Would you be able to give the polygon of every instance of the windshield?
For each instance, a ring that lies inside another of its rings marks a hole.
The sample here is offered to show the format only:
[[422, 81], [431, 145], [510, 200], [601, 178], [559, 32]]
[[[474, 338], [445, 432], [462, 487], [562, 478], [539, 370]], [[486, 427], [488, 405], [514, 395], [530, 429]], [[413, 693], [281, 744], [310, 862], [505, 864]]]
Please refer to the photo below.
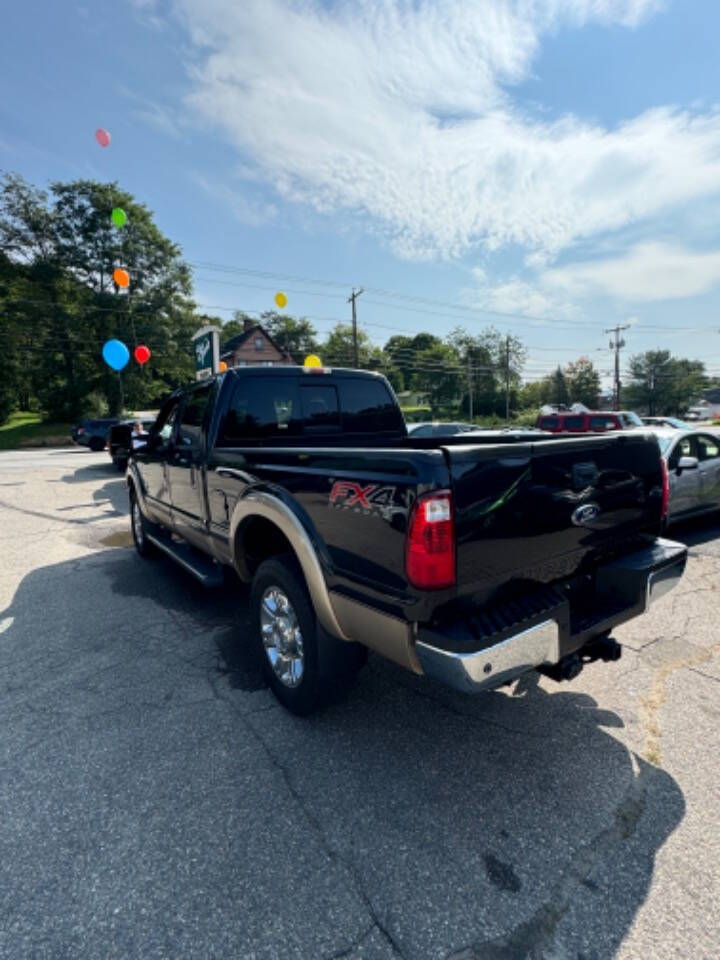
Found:
[[637, 414], [631, 411], [619, 414], [621, 420], [624, 426], [628, 427], [635, 426], [643, 426], [643, 422]]

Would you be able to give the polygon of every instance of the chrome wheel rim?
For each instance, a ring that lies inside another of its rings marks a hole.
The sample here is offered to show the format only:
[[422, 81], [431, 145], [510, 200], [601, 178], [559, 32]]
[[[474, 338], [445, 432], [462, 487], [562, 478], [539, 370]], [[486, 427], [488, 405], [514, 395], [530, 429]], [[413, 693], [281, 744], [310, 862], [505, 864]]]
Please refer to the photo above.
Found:
[[295, 612], [288, 598], [280, 588], [272, 586], [264, 591], [261, 601], [260, 615], [262, 640], [266, 655], [275, 674], [287, 687], [297, 687], [301, 681], [304, 673], [304, 649], [301, 631]]
[[144, 543], [144, 534], [142, 524], [141, 512], [137, 501], [133, 501], [131, 516], [133, 534], [136, 542], [139, 547], [142, 547]]

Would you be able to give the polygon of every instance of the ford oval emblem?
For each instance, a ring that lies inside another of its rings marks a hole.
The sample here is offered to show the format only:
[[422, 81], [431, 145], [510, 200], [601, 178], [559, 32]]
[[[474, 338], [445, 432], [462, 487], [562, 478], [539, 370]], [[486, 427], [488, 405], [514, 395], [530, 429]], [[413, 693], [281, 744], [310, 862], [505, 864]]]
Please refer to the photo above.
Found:
[[599, 506], [595, 503], [588, 503], [579, 507], [572, 513], [571, 520], [574, 525], [581, 526], [589, 524], [598, 516], [601, 511]]

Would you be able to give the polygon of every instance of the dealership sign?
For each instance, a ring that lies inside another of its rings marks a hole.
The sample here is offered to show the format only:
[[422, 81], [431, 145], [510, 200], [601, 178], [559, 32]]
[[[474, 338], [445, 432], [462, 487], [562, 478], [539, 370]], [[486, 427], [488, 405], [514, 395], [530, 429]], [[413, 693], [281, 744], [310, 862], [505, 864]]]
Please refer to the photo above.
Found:
[[193, 343], [195, 359], [196, 380], [204, 379], [219, 371], [219, 328], [212, 326], [205, 326], [196, 332], [193, 337]]

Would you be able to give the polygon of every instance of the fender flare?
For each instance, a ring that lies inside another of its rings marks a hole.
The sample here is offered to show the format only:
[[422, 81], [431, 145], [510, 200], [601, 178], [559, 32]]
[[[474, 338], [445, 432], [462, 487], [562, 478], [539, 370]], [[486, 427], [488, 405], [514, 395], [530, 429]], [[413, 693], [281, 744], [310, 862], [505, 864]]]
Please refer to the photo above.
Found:
[[230, 541], [233, 564], [244, 579], [250, 579], [242, 557], [236, 555], [236, 535], [242, 523], [252, 517], [262, 517], [277, 526], [289, 542], [302, 569], [316, 615], [324, 629], [332, 635], [343, 640], [350, 640], [340, 626], [332, 606], [325, 578], [314, 545], [304, 526], [294, 512], [278, 497], [263, 491], [255, 490], [249, 492], [237, 502], [232, 515], [230, 526]]
[[136, 497], [142, 512], [146, 515], [146, 505], [143, 487], [139, 472], [134, 462], [132, 460], [128, 466], [126, 478], [128, 489], [134, 491]]

